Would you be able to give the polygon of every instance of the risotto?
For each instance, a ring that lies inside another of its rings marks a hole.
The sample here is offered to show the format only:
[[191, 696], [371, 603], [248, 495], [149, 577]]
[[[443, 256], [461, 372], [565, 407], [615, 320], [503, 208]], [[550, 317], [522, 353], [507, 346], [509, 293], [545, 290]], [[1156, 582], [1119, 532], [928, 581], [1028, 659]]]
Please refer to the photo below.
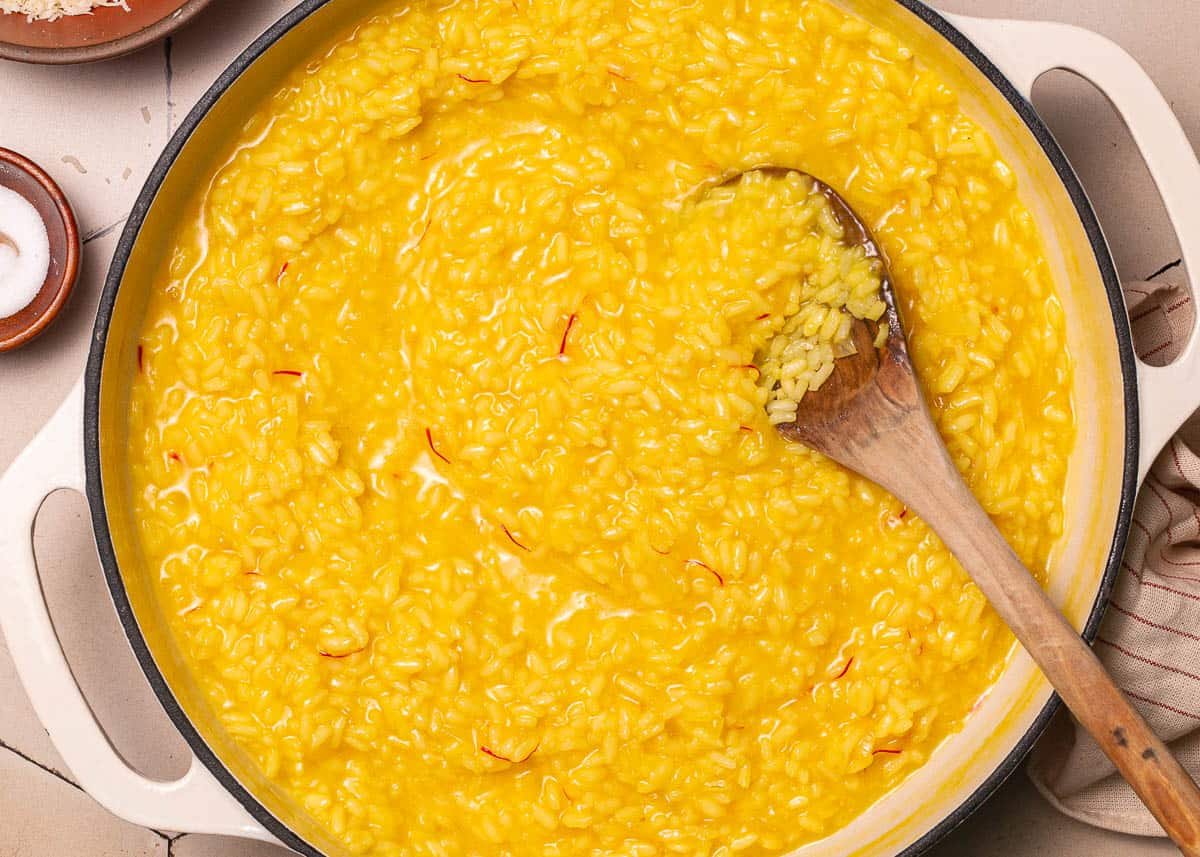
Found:
[[706, 220], [696, 193], [724, 175], [762, 162], [795, 166], [835, 186], [873, 230], [888, 260], [930, 406], [954, 459], [1019, 556], [1040, 574], [1061, 535], [1066, 460], [1075, 438], [1063, 320], [1035, 227], [991, 139], [960, 111], [954, 93], [896, 39], [822, 0], [645, 0], [461, 0], [445, 4], [394, 1], [298, 70], [239, 133], [167, 249], [140, 340], [129, 421], [137, 536], [180, 648], [227, 731], [348, 853], [380, 855], [717, 855], [778, 853], [838, 830], [918, 767], [959, 727], [1003, 667], [1013, 642], [965, 574], [921, 521], [879, 488], [775, 434], [755, 365], [816, 275], [736, 239], [762, 233], [783, 211], [719, 200], [725, 215]]
[[[878, 320], [886, 308], [881, 296], [882, 263], [868, 256], [865, 248], [849, 242], [830, 202], [811, 178], [795, 171], [782, 173], [751, 170], [699, 197], [680, 229], [680, 240], [691, 246], [720, 247], [720, 253], [697, 254], [692, 261], [711, 275], [732, 279], [743, 277], [783, 311], [775, 314], [767, 313], [755, 318], [778, 330], [756, 358], [760, 384], [767, 392], [766, 412], [772, 425], [795, 421], [798, 403], [807, 391], [819, 389], [833, 372], [836, 359], [856, 353], [850, 337], [853, 319]], [[876, 346], [882, 346], [888, 332], [885, 325], [877, 331]], [[783, 290], [786, 300], [771, 295], [769, 290]], [[698, 276], [697, 270], [688, 270], [686, 276]]]

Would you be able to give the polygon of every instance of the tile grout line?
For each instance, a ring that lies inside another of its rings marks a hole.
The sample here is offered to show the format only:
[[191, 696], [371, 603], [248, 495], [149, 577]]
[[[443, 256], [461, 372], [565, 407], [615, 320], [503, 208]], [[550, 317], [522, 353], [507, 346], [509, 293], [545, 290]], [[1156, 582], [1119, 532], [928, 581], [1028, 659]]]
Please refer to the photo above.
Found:
[[111, 233], [127, 220], [129, 216], [127, 213], [117, 220], [105, 226], [100, 227], [85, 234], [82, 238], [82, 243], [87, 244], [94, 240], [104, 237]]
[[1182, 257], [1164, 265], [1146, 277], [1145, 280], [1153, 280], [1166, 272], [1182, 265]]
[[56, 769], [42, 763], [21, 751], [1, 740], [0, 741], [0, 748], [9, 751], [28, 763], [49, 774], [83, 793], [84, 789], [64, 774]]
[[[0, 748], [8, 751], [24, 761], [86, 795], [92, 798], [81, 786], [56, 769], [40, 762], [0, 739]], [[145, 829], [167, 842], [167, 857], [172, 857], [172, 847], [175, 842], [188, 834], [182, 833], [171, 836], [158, 830], [147, 827]]]
[[172, 57], [173, 45], [173, 39], [170, 35], [164, 39], [164, 62], [167, 123], [168, 138], [174, 133], [175, 117], [175, 105], [173, 95], [173, 80], [174, 74]]
[[[81, 792], [91, 797], [81, 786], [56, 769], [40, 762], [0, 739], [0, 748], [10, 752], [26, 762]], [[161, 831], [148, 827], [144, 828], [168, 843], [168, 857], [173, 843], [187, 835], [186, 833], [181, 833], [171, 836]]]

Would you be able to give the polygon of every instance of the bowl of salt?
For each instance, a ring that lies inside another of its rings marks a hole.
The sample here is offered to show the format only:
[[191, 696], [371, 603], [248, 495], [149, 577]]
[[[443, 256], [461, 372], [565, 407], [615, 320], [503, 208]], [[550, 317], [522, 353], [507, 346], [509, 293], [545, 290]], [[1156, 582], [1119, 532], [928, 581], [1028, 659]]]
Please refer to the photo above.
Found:
[[12, 350], [34, 339], [52, 323], [68, 300], [77, 278], [81, 250], [77, 223], [65, 195], [45, 171], [27, 158], [8, 149], [0, 148], [0, 352]]

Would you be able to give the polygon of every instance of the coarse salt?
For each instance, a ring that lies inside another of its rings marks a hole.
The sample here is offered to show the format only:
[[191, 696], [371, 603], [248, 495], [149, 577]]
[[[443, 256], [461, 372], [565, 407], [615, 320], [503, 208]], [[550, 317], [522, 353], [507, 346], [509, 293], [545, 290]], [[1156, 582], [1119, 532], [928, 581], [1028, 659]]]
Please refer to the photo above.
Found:
[[35, 299], [45, 281], [49, 269], [50, 255], [48, 234], [45, 223], [35, 208], [25, 197], [6, 187], [0, 186], [0, 318], [6, 318], [16, 314]]

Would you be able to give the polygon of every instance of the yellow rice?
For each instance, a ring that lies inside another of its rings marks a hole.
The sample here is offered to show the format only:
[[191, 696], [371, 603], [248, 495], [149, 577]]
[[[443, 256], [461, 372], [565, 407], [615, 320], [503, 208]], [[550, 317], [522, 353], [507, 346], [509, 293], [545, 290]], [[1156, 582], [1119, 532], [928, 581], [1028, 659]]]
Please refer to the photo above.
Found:
[[1062, 532], [1062, 491], [1074, 430], [1062, 317], [1034, 224], [990, 138], [958, 110], [955, 94], [894, 38], [820, 0], [645, 0], [476, 0], [439, 5], [396, 1], [299, 70], [248, 124], [165, 254], [142, 336], [130, 418], [135, 515], [172, 629], [225, 729], [350, 853], [384, 855], [712, 855], [777, 853], [839, 829], [928, 759], [1003, 668], [1012, 641], [965, 575], [923, 524], [880, 489], [775, 436], [752, 365], [794, 299], [746, 254], [749, 276], [722, 274], [718, 248], [691, 231], [688, 201], [716, 177], [762, 162], [794, 165], [836, 186], [869, 224], [887, 254], [930, 405], [957, 464], [1023, 560], [1040, 572]]
[[683, 276], [717, 276], [733, 281], [743, 279], [747, 288], [756, 290], [774, 305], [784, 307], [779, 314], [764, 313], [753, 320], [772, 334], [754, 362], [760, 374], [759, 384], [767, 392], [766, 411], [771, 424], [793, 422], [799, 402], [807, 391], [819, 389], [832, 373], [836, 359], [855, 352], [849, 338], [853, 319], [878, 320], [886, 309], [880, 293], [882, 266], [879, 260], [868, 256], [865, 248], [848, 242], [831, 204], [810, 176], [792, 170], [784, 172], [753, 170], [700, 195], [689, 207], [675, 240], [681, 248], [709, 246], [720, 252], [689, 255]]

